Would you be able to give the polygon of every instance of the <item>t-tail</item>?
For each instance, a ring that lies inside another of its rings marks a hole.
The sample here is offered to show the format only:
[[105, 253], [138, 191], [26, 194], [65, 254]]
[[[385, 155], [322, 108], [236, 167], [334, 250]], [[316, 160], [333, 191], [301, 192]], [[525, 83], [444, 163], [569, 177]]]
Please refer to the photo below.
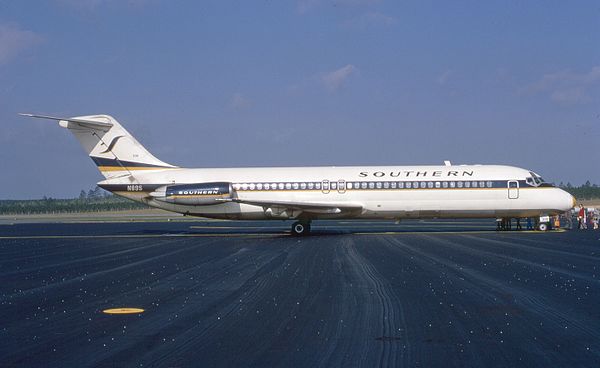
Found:
[[176, 167], [158, 159], [148, 151], [125, 129], [112, 117], [108, 115], [97, 115], [81, 116], [70, 118], [62, 118], [42, 115], [26, 114], [19, 114], [29, 117], [48, 119], [58, 121], [60, 126], [68, 129], [76, 137], [92, 160], [96, 163], [100, 171], [107, 179], [129, 175], [133, 175], [133, 172], [141, 170], [158, 170]]

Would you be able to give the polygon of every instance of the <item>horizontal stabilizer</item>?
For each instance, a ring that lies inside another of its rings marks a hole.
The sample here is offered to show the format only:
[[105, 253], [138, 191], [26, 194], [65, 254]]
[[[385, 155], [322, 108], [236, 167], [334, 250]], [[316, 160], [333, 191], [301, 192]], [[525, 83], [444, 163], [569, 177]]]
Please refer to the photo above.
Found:
[[114, 125], [109, 122], [104, 122], [93, 120], [84, 119], [76, 118], [67, 118], [48, 116], [44, 115], [40, 115], [25, 113], [19, 113], [19, 115], [28, 117], [44, 119], [59, 121], [64, 121], [74, 123], [83, 127], [94, 129], [107, 130]]

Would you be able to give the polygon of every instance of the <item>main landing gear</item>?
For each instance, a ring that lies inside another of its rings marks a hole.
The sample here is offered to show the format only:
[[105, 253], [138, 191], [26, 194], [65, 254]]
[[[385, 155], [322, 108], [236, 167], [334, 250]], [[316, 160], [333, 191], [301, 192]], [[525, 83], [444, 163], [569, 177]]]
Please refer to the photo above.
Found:
[[294, 223], [293, 222], [291, 229], [293, 235], [297, 236], [301, 236], [308, 235], [310, 232], [311, 227], [310, 225], [310, 221], [298, 221]]

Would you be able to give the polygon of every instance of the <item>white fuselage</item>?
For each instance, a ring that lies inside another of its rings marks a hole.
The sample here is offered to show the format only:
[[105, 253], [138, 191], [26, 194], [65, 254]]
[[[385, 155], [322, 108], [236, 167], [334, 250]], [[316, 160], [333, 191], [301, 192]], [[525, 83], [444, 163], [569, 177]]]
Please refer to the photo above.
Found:
[[310, 220], [326, 218], [384, 219], [485, 217], [506, 219], [510, 218], [554, 215], [571, 209], [575, 205], [572, 195], [545, 182], [535, 173], [517, 167], [485, 165], [429, 166], [245, 168], [185, 169], [167, 163], [157, 158], [142, 146], [117, 120], [108, 115], [92, 115], [64, 118], [24, 113], [24, 116], [58, 121], [60, 126], [72, 132], [106, 179], [97, 185], [116, 194], [159, 208], [189, 215], [217, 218], [244, 219], [298, 219], [291, 229], [294, 234], [304, 234], [310, 230]]
[[[151, 206], [190, 215], [217, 218], [244, 219], [290, 219], [295, 218], [320, 219], [324, 218], [389, 219], [422, 218], [511, 218], [558, 214], [571, 209], [574, 204], [574, 198], [566, 192], [547, 184], [531, 184], [532, 172], [516, 167], [488, 165], [460, 165], [456, 166], [397, 166], [375, 167], [309, 167], [194, 169], [172, 168], [135, 171], [135, 182], [131, 176], [109, 179], [98, 183], [102, 187], [128, 198], [146, 203]], [[151, 193], [162, 186], [212, 182], [230, 182], [235, 200], [212, 204], [191, 206], [165, 202], [152, 197]], [[303, 203], [338, 209], [332, 210], [297, 208], [293, 205]]]

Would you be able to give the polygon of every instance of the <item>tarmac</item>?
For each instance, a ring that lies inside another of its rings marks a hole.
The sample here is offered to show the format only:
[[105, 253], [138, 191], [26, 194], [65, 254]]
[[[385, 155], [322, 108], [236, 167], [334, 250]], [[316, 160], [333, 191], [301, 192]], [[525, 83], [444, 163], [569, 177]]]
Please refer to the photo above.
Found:
[[357, 221], [333, 221], [313, 222], [313, 235], [299, 238], [289, 235], [289, 222], [180, 221], [136, 222], [125, 220], [112, 222], [58, 223], [1, 223], [0, 232], [0, 367], [87, 367], [342, 367], [600, 367], [600, 231], [496, 232], [494, 220], [377, 222]]

